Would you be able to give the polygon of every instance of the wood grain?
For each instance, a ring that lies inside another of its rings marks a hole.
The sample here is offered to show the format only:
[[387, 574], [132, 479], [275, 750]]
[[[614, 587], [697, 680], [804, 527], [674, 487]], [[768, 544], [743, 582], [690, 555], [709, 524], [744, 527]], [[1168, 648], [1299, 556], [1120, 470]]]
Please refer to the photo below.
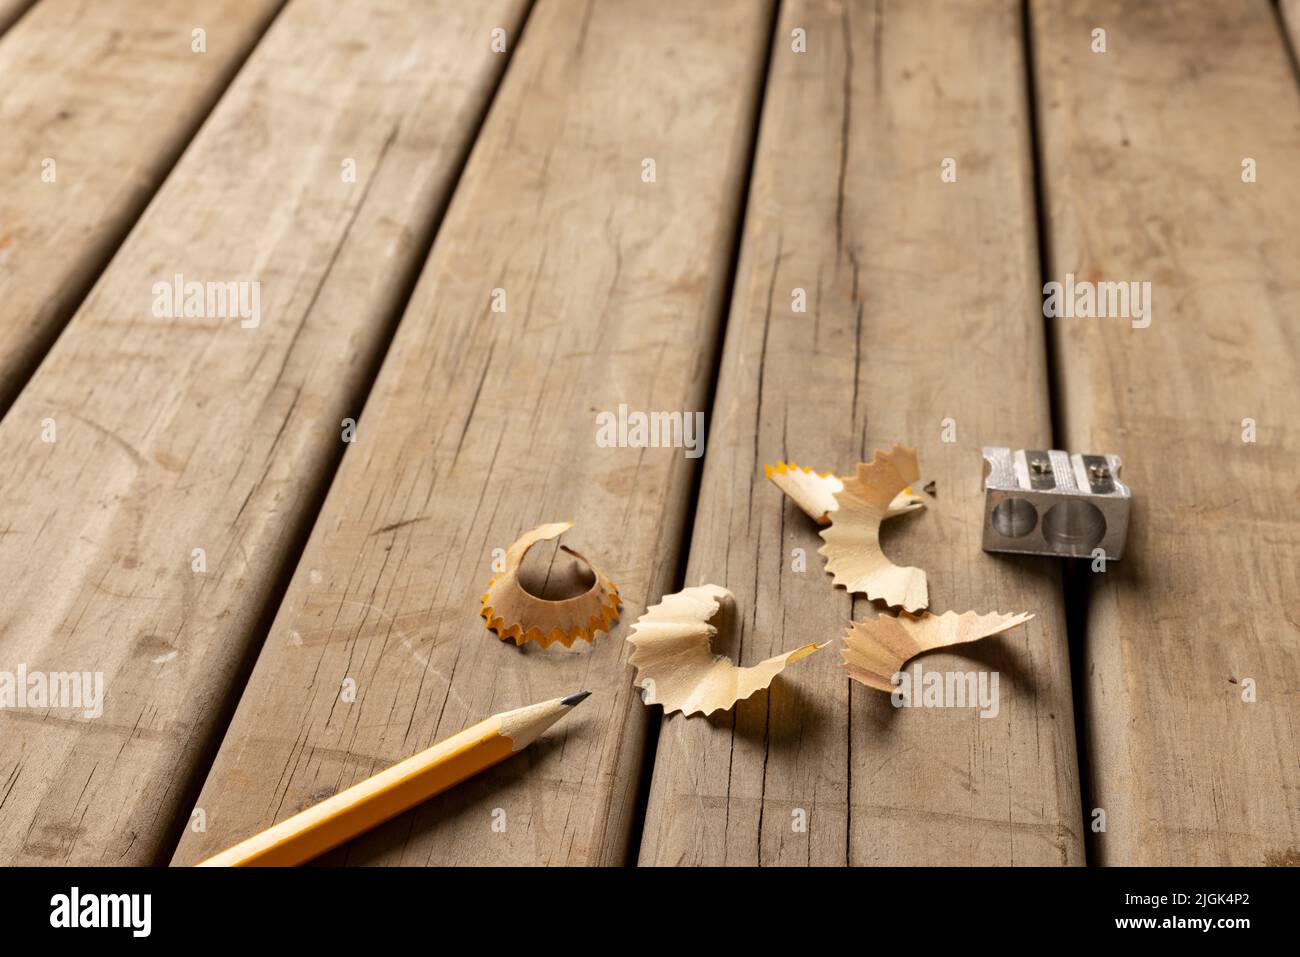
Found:
[[[1000, 672], [1000, 710], [992, 720], [968, 710], [895, 710], [888, 695], [848, 682], [836, 645], [787, 669], [774, 684], [718, 718], [664, 719], [640, 858], [644, 864], [1078, 864], [1083, 856], [1069, 672], [1058, 567], [1051, 563], [982, 553], [982, 444], [1045, 447], [1050, 435], [1020, 8], [1015, 2], [918, 4], [803, 1], [782, 5], [739, 267], [686, 583], [717, 582], [736, 592], [739, 610], [736, 637], [714, 649], [749, 664], [808, 642], [840, 639], [849, 620], [876, 614], [865, 601], [852, 604], [823, 571], [816, 526], [764, 479], [762, 466], [780, 459], [842, 472], [898, 440], [919, 447], [922, 478], [938, 482], [925, 511], [886, 523], [882, 546], [896, 562], [928, 570], [931, 611], [1033, 612], [1029, 625], [960, 650], [924, 656], [925, 669]], [[957, 182], [940, 181], [944, 157], [957, 159]], [[790, 49], [793, 29], [807, 30], [807, 54]], [[807, 290], [807, 313], [793, 311], [794, 289]], [[942, 442], [943, 421], [953, 418], [956, 442]], [[794, 550], [803, 549], [807, 571], [794, 571]]]
[[[707, 403], [771, 23], [768, 7], [749, 0], [575, 3], [545, 0], [537, 5], [361, 420], [202, 794], [208, 832], [187, 834], [174, 860], [189, 864], [495, 712], [585, 688], [594, 693], [572, 717], [525, 752], [328, 856], [330, 863], [620, 863], [625, 861], [645, 738], [643, 707], [633, 693], [625, 633], [631, 621], [674, 582], [694, 463], [680, 448], [597, 447], [596, 415], [603, 410], [698, 411]], [[488, 632], [478, 612], [494, 555], [536, 524], [574, 520], [565, 539], [614, 579], [625, 604], [619, 626], [592, 644], [514, 647]], [[506, 312], [491, 312], [494, 288], [505, 291]], [[656, 181], [642, 181], [645, 158], [656, 161]], [[349, 678], [356, 684], [354, 702], [340, 694]]]
[[[272, 28], [0, 426], [0, 574], [8, 595], [0, 611], [0, 669], [103, 672], [106, 696], [103, 717], [90, 721], [67, 709], [0, 711], [0, 860], [12, 863], [152, 863], [167, 859], [256, 641], [260, 641], [285, 563], [293, 558], [341, 450], [340, 420], [354, 415], [507, 58], [489, 51], [491, 28], [517, 29], [524, 9], [518, 0], [479, 4], [393, 0], [363, 5], [295, 0]], [[153, 285], [179, 275], [197, 282], [260, 281], [262, 323], [245, 329], [237, 318], [156, 318]], [[206, 550], [206, 571], [194, 572], [195, 548]], [[56, 442], [41, 441], [47, 418], [57, 427]], [[347, 159], [356, 160], [356, 182], [343, 179]]]
[[[1300, 783], [1297, 678], [1300, 668], [1300, 527], [1296, 522], [1300, 432], [1296, 427], [1300, 296], [1300, 186], [1294, 168], [1300, 149], [1300, 93], [1275, 12], [1265, 0], [1239, 3], [1098, 4], [1035, 2], [1032, 6], [1052, 278], [1152, 282], [1151, 326], [1137, 329], [1124, 319], [1055, 320], [1054, 328], [1064, 441], [1073, 450], [1118, 453], [1136, 498], [1125, 558], [1093, 579], [1087, 608], [1085, 728], [1097, 806], [1106, 812], [1106, 831], [1096, 836], [1095, 859], [1109, 865], [1254, 865], [1295, 862], [1300, 851]], [[1090, 30], [1106, 28], [1108, 53], [1091, 53]], [[1244, 158], [1257, 162], [1257, 182], [1242, 182]], [[1243, 442], [1244, 419], [1256, 422], [1257, 442]], [[1250, 680], [1258, 700], [1243, 701]]]
[[[0, 413], [7, 407], [100, 273], [275, 13], [283, 0], [76, 0], [43, 0], [0, 41], [0, 245]], [[191, 51], [191, 31], [197, 26], [207, 30], [207, 53]], [[43, 180], [45, 160], [54, 160], [53, 183]], [[0, 33], [7, 22], [0, 3]]]

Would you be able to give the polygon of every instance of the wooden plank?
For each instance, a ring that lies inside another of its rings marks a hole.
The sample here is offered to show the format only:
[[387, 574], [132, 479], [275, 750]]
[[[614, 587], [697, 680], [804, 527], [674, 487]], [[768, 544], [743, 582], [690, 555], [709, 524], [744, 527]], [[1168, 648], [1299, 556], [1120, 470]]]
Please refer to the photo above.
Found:
[[[1111, 865], [1295, 864], [1300, 848], [1296, 675], [1300, 665], [1297, 575], [1300, 559], [1295, 476], [1300, 468], [1300, 434], [1295, 427], [1300, 299], [1300, 187], [1293, 170], [1300, 147], [1300, 94], [1273, 8], [1258, 3], [1033, 4], [1033, 36], [1050, 232], [1050, 278], [1152, 283], [1150, 326], [1137, 329], [1126, 319], [1053, 319], [1065, 444], [1072, 449], [1118, 453], [1136, 498], [1124, 560], [1092, 579], [1085, 646], [1086, 734], [1095, 805], [1106, 812], [1106, 831], [1096, 836], [1096, 860]], [[1092, 54], [1089, 37], [1096, 26], [1107, 30], [1107, 53]], [[1242, 181], [1246, 157], [1257, 162], [1257, 182]], [[1257, 442], [1243, 442], [1246, 418], [1257, 423]], [[1247, 678], [1253, 680], [1257, 701], [1246, 703]]]
[[[413, 298], [202, 794], [208, 832], [185, 834], [175, 862], [191, 863], [496, 711], [583, 688], [594, 691], [580, 709], [530, 750], [327, 856], [331, 862], [612, 864], [625, 861], [645, 737], [644, 709], [631, 689], [626, 627], [674, 581], [694, 462], [679, 448], [598, 448], [595, 421], [598, 411], [702, 410], [707, 399], [771, 21], [751, 0], [575, 3], [545, 0], [537, 5]], [[575, 520], [567, 539], [613, 578], [625, 602], [619, 626], [593, 644], [518, 649], [485, 630], [478, 603], [491, 574], [492, 553], [539, 523]], [[506, 291], [506, 313], [490, 312], [494, 288]], [[644, 158], [656, 160], [656, 182], [642, 181]], [[355, 702], [340, 698], [347, 679], [355, 682]]]
[[[267, 35], [0, 427], [0, 575], [8, 594], [0, 613], [0, 670], [103, 672], [104, 714], [94, 721], [67, 710], [0, 710], [0, 861], [34, 863], [164, 862], [197, 789], [277, 592], [277, 579], [296, 552], [339, 454], [340, 420], [355, 413], [504, 64], [488, 47], [494, 26], [514, 32], [524, 14], [521, 0], [474, 4], [409, 0], [343, 6], [324, 0], [295, 0]], [[156, 318], [154, 284], [178, 274], [194, 282], [260, 281], [261, 322], [253, 328], [231, 318]], [[55, 422], [57, 442], [42, 442], [45, 419]], [[195, 548], [205, 549], [207, 571], [194, 571]], [[356, 161], [356, 182], [345, 180], [348, 159]]]
[[[0, 413], [7, 407], [84, 296], [277, 10], [283, 0], [209, 0], [199, 6], [187, 0], [44, 0], [5, 35], [0, 49], [0, 175], [0, 275], [6, 293], [0, 301]], [[192, 29], [206, 29], [207, 53], [192, 53]]]
[[[763, 478], [762, 465], [780, 459], [840, 471], [899, 440], [918, 445], [923, 474], [938, 483], [922, 514], [896, 519], [883, 544], [895, 561], [928, 569], [931, 610], [1032, 611], [1037, 617], [1026, 627], [954, 653], [924, 656], [926, 670], [999, 671], [1000, 712], [983, 720], [972, 710], [894, 710], [887, 695], [851, 684], [839, 666], [838, 644], [786, 670], [772, 688], [711, 719], [670, 717], [662, 725], [641, 855], [645, 864], [1072, 864], [1082, 862], [1082, 846], [1068, 659], [1058, 570], [1051, 563], [990, 556], [980, 550], [983, 444], [1047, 447], [1051, 427], [1042, 330], [1020, 4], [1005, 0], [918, 5], [900, 2], [786, 3], [777, 33], [744, 241], [686, 581], [722, 583], [736, 594], [741, 612], [738, 639], [717, 649], [749, 664], [808, 642], [839, 639], [850, 619], [876, 614], [830, 584], [815, 527]], [[944, 157], [957, 160], [957, 182], [940, 181]], [[791, 51], [793, 29], [806, 30], [807, 54]], [[807, 314], [793, 311], [794, 289], [807, 290]], [[943, 420], [954, 419], [956, 442], [942, 442]], [[794, 571], [793, 549], [805, 551], [807, 571]]]

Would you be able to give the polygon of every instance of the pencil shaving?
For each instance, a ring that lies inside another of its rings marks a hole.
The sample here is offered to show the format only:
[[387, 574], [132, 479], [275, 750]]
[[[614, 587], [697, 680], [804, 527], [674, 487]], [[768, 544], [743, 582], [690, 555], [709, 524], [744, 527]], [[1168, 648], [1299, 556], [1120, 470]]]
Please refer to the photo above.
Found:
[[587, 566], [596, 579], [585, 594], [562, 600], [544, 599], [529, 593], [518, 580], [518, 572], [529, 549], [539, 542], [553, 540], [572, 527], [572, 522], [543, 524], [528, 532], [511, 545], [505, 555], [505, 568], [501, 575], [492, 579], [481, 599], [482, 607], [481, 615], [502, 640], [512, 640], [521, 647], [526, 641], [536, 641], [543, 649], [556, 642], [569, 648], [578, 637], [591, 643], [599, 632], [606, 631], [617, 621], [620, 602], [616, 586], [609, 578], [582, 555], [564, 546], [560, 548]]
[[827, 559], [826, 569], [833, 577], [834, 584], [876, 600], [914, 612], [928, 605], [928, 587], [925, 572], [918, 568], [897, 566], [884, 555], [879, 544], [879, 524], [888, 517], [897, 495], [919, 476], [916, 451], [895, 444], [888, 452], [876, 450], [870, 463], [859, 463], [855, 475], [844, 479], [842, 489], [834, 495], [838, 507], [830, 515], [830, 526], [819, 533], [825, 543], [818, 551]]
[[876, 619], [851, 623], [845, 638], [842, 666], [851, 678], [869, 687], [888, 692], [894, 689], [893, 678], [911, 658], [925, 651], [971, 642], [1009, 630], [1032, 619], [1032, 614], [1024, 613], [1005, 615], [997, 613], [982, 615], [972, 611], [959, 614], [951, 611], [940, 615], [925, 613], [918, 617], [882, 615]]
[[786, 665], [815, 652], [825, 645], [809, 644], [749, 667], [737, 667], [728, 657], [713, 654], [710, 641], [718, 632], [710, 622], [717, 614], [723, 600], [734, 601], [732, 594], [723, 587], [711, 584], [689, 588], [664, 597], [660, 603], [648, 608], [635, 624], [628, 640], [635, 647], [630, 659], [638, 672], [634, 683], [644, 691], [643, 699], [647, 705], [662, 704], [665, 714], [680, 711], [686, 716], [732, 709], [736, 702], [768, 687]]
[[[778, 460], [775, 465], [764, 465], [765, 476], [771, 481], [806, 514], [820, 525], [829, 524], [830, 514], [838, 507], [834, 496], [843, 490], [844, 483], [842, 478], [831, 473], [820, 473], [811, 468]], [[910, 488], [904, 488], [892, 501], [884, 517], [890, 518], [924, 507], [924, 500], [913, 494]]]

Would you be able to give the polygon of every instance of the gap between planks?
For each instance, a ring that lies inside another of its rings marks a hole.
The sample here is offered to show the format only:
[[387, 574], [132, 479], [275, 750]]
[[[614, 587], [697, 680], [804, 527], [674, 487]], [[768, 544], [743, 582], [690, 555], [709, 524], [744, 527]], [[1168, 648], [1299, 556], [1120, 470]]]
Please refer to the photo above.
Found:
[[[1075, 5], [1033, 0], [1031, 7], [1052, 278], [1152, 282], [1150, 325], [1139, 329], [1124, 319], [1054, 320], [1063, 445], [1073, 450], [1118, 453], [1136, 497], [1124, 560], [1086, 578], [1087, 618], [1082, 650], [1086, 748], [1092, 770], [1089, 816], [1106, 814], [1092, 845], [1096, 862], [1109, 865], [1260, 865], [1293, 862], [1300, 853], [1300, 809], [1289, 797], [1300, 789], [1293, 678], [1300, 666], [1295, 607], [1300, 541], [1293, 518], [1300, 443], [1294, 425], [1297, 341], [1300, 193], [1290, 169], [1300, 146], [1300, 87], [1274, 11], [1266, 0], [1228, 5], [1201, 3]], [[1091, 53], [1089, 35], [1098, 23], [1106, 26], [1108, 51]], [[1242, 177], [1247, 158], [1258, 163], [1254, 182]]]
[[[544, 0], [535, 9], [358, 426], [358, 441], [346, 455], [199, 800], [209, 816], [207, 834], [185, 833], [174, 862], [188, 864], [495, 711], [587, 687], [596, 693], [562, 728], [512, 759], [326, 856], [325, 863], [622, 863], [627, 857], [644, 745], [645, 709], [630, 684], [623, 638], [632, 621], [673, 582], [694, 466], [678, 449], [602, 449], [593, 440], [599, 409], [703, 409], [725, 300], [771, 22], [747, 0], [711, 4], [607, 2], [587, 6]], [[541, 521], [576, 520], [566, 539], [618, 581], [625, 602], [619, 626], [590, 646], [515, 649], [488, 632], [477, 612], [493, 553]], [[490, 313], [493, 287], [507, 290], [506, 313]], [[339, 702], [340, 682], [356, 679], [357, 701]], [[657, 160], [657, 181], [640, 179], [646, 156]], [[498, 808], [508, 826], [492, 828]]]
[[[0, 264], [5, 271], [6, 295], [0, 306], [0, 417], [6, 411], [105, 269], [187, 146], [280, 11], [285, 0], [220, 0], [209, 5], [200, 20], [211, 36], [211, 48], [202, 54], [191, 52], [191, 31], [196, 23], [192, 5], [182, 0], [125, 0], [114, 4], [43, 0], [0, 38], [0, 75], [12, 91], [0, 116], [7, 137], [0, 144], [0, 181], [12, 187], [0, 192]], [[149, 19], [150, 29], [120, 29], [132, 19]]]
[[[897, 439], [919, 444], [923, 473], [938, 480], [939, 497], [885, 533], [885, 548], [896, 561], [929, 569], [932, 610], [1033, 611], [1029, 625], [958, 652], [926, 655], [928, 669], [1000, 671], [1001, 716], [986, 722], [969, 711], [894, 710], [887, 696], [852, 685], [839, 667], [836, 645], [787, 669], [771, 687], [712, 719], [669, 716], [663, 723], [640, 859], [644, 864], [1079, 864], [1084, 860], [1069, 669], [1059, 572], [1054, 564], [981, 553], [982, 495], [979, 448], [986, 444], [1037, 445], [1051, 437], [1020, 2], [981, 2], [921, 8], [913, 4], [784, 4], [773, 57], [741, 259], [686, 583], [717, 582], [736, 593], [742, 623], [734, 643], [714, 648], [748, 664], [810, 641], [839, 639], [849, 619], [875, 613], [831, 586], [821, 567], [816, 529], [763, 478], [762, 465], [779, 459], [841, 472]], [[788, 39], [795, 26], [806, 28], [810, 54], [793, 54]], [[957, 158], [958, 183], [941, 183], [941, 160]], [[808, 314], [791, 309], [796, 287], [807, 290]], [[956, 417], [956, 443], [942, 442], [944, 419]], [[792, 568], [792, 547], [804, 550], [806, 571]]]
[[[358, 414], [358, 404], [506, 61], [488, 45], [493, 27], [516, 30], [525, 5], [519, 0], [476, 6], [403, 0], [342, 8], [322, 0], [294, 0], [256, 50], [0, 426], [0, 442], [18, 450], [1, 475], [0, 567], [15, 596], [0, 617], [4, 657], [47, 670], [102, 670], [108, 690], [103, 717], [92, 723], [0, 713], [16, 733], [0, 734], [0, 776], [7, 780], [0, 856], [18, 863], [161, 863], [189, 806], [210, 745], [276, 592], [275, 587], [340, 452], [340, 420]], [[196, 278], [262, 276], [264, 320], [253, 330], [224, 319], [155, 319], [150, 310], [152, 282], [175, 271]], [[42, 421], [57, 420], [57, 442], [38, 442]], [[230, 163], [231, 149], [246, 156], [276, 156], [273, 163]], [[300, 56], [304, 34], [322, 41], [309, 61]], [[205, 547], [206, 572], [193, 573], [191, 549]], [[340, 176], [344, 157], [357, 160], [355, 183]]]

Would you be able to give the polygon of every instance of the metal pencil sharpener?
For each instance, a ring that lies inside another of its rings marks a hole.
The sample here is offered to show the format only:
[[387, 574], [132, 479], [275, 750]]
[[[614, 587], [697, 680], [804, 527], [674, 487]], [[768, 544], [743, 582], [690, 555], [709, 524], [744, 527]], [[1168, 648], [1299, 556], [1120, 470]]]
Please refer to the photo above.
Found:
[[985, 460], [985, 503], [982, 548], [989, 551], [1069, 557], [1092, 557], [1099, 548], [1107, 561], [1122, 558], [1130, 514], [1131, 492], [1118, 478], [1123, 464], [1117, 455], [1070, 454], [1059, 450], [1012, 450], [987, 446], [981, 451]]

